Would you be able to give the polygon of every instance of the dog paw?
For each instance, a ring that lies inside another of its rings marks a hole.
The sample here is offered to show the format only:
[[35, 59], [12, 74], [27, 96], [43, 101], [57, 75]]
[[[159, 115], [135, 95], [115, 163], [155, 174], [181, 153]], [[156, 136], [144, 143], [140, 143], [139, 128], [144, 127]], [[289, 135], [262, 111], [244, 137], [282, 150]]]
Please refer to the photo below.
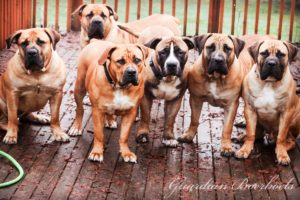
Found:
[[121, 154], [124, 161], [124, 162], [128, 162], [137, 163], [137, 157], [134, 153], [130, 151], [125, 151], [127, 152], [122, 152]]
[[291, 161], [289, 156], [288, 156], [287, 152], [283, 153], [283, 152], [279, 154], [277, 154], [277, 160], [278, 164], [285, 166], [288, 166], [289, 165]]
[[149, 142], [149, 138], [148, 133], [143, 133], [136, 136], [136, 142], [139, 143], [148, 143]]
[[17, 144], [17, 135], [7, 134], [6, 134], [3, 140], [4, 143], [7, 144]]
[[99, 162], [103, 162], [103, 152], [92, 151], [89, 155], [88, 159], [92, 161]]
[[110, 121], [106, 120], [105, 123], [105, 128], [116, 129], [117, 127], [117, 121], [113, 120]]
[[55, 141], [62, 142], [69, 142], [70, 140], [70, 138], [66, 133], [62, 132], [58, 134], [54, 134]]
[[69, 131], [68, 134], [68, 135], [73, 136], [78, 136], [82, 135], [82, 129], [78, 128], [74, 126], [72, 126]]
[[233, 155], [233, 153], [231, 145], [225, 145], [227, 146], [223, 145], [221, 148], [221, 155], [225, 157], [229, 157]]
[[183, 143], [192, 143], [193, 142], [193, 138], [188, 136], [189, 135], [184, 135], [186, 134], [183, 135], [178, 138], [177, 139], [178, 142]]
[[241, 149], [236, 152], [235, 153], [235, 157], [239, 159], [244, 159], [248, 158], [251, 152], [251, 148], [242, 147]]
[[163, 139], [162, 142], [165, 146], [170, 147], [177, 147], [178, 145], [178, 141], [174, 139]]

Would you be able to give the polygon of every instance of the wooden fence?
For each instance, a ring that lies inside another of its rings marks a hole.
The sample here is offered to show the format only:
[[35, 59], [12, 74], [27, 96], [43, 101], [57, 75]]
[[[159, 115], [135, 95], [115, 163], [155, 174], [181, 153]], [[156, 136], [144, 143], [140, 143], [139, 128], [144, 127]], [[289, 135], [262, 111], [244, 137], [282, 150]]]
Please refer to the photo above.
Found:
[[[77, 7], [83, 3], [106, 3], [112, 6], [114, 10], [123, 16], [120, 20], [127, 22], [130, 20], [140, 19], [143, 13], [142, 8], [147, 7], [147, 15], [151, 15], [159, 3], [159, 13], [166, 13], [178, 17], [178, 13], [183, 11], [180, 17], [184, 36], [193, 29], [191, 34], [200, 34], [200, 26], [203, 27], [202, 23], [207, 23], [207, 32], [224, 32], [224, 26], [230, 26], [229, 34], [237, 34], [237, 20], [240, 20], [239, 15], [237, 18], [237, 4], [239, 0], [167, 0], [148, 0], [128, 0], [124, 1], [112, 0], [49, 0], [0, 0], [0, 17], [1, 21], [0, 28], [0, 48], [5, 47], [4, 39], [10, 34], [18, 29], [39, 26], [48, 27], [49, 25], [58, 30], [58, 29], [71, 31], [71, 14]], [[271, 0], [255, 0], [255, 12], [254, 30], [249, 32], [249, 13], [249, 3], [253, 3], [254, 1], [244, 0], [243, 6], [242, 32], [238, 34], [254, 33], [267, 34], [271, 33], [270, 29], [271, 25], [272, 9], [274, 9], [274, 2]], [[284, 12], [286, 3], [288, 3], [290, 8], [289, 13], [289, 29], [283, 31], [288, 32], [287, 40], [299, 42], [299, 38], [294, 38], [296, 0], [290, 0], [286, 2], [283, 0], [279, 0], [278, 28], [276, 32], [279, 39], [283, 38], [282, 37]], [[267, 17], [263, 20], [260, 13], [262, 1], [267, 1]], [[259, 31], [259, 21], [266, 21], [266, 26], [264, 32]], [[54, 23], [49, 24], [49, 17], [54, 17]], [[190, 16], [191, 9], [195, 9], [194, 16]], [[228, 15], [228, 11], [230, 15], [228, 19], [224, 20], [224, 14]], [[230, 10], [225, 10], [225, 5], [230, 7]], [[132, 18], [132, 13], [136, 13], [136, 17]], [[65, 20], [60, 20], [62, 13]], [[199, 15], [207, 12], [207, 16]], [[49, 10], [51, 10], [52, 15], [49, 16]], [[42, 12], [42, 16], [37, 14]], [[194, 25], [189, 25], [194, 22]], [[38, 23], [37, 18], [40, 19]]]

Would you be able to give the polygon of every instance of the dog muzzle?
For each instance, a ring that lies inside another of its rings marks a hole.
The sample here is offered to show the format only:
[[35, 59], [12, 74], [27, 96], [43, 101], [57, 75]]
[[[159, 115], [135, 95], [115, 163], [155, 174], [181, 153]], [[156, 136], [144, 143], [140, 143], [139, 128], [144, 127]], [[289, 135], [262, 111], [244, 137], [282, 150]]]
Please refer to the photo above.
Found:
[[123, 77], [122, 83], [119, 85], [123, 87], [129, 84], [131, 84], [137, 86], [139, 82], [138, 81], [138, 75], [137, 71], [133, 68], [132, 67], [128, 67], [125, 71]]
[[36, 48], [32, 47], [34, 48], [27, 49], [25, 53], [25, 68], [28, 70], [35, 71], [39, 71], [43, 69], [44, 68], [44, 64], [42, 59], [40, 57], [39, 52]]
[[104, 37], [103, 31], [104, 33], [103, 23], [100, 21], [97, 20], [92, 22], [89, 29], [88, 34], [89, 39], [94, 39], [92, 38], [99, 39], [103, 39]]

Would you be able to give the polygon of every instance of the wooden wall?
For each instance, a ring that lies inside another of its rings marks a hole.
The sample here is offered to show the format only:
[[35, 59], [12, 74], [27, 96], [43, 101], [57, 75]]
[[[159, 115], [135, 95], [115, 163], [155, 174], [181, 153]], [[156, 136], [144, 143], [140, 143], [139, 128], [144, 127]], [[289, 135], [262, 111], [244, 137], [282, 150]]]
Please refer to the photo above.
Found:
[[11, 34], [17, 30], [24, 28], [29, 28], [31, 27], [32, 17], [32, 0], [0, 0], [0, 49], [5, 47], [6, 46], [5, 41], [6, 38]]

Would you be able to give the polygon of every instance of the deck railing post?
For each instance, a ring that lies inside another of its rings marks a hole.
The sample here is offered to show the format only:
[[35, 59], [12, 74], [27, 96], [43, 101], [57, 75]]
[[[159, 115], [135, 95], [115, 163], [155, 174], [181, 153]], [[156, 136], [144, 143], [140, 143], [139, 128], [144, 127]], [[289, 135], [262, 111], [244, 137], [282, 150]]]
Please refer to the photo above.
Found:
[[220, 0], [210, 0], [209, 6], [208, 27], [208, 32], [214, 33], [218, 33], [219, 31], [220, 12], [221, 2]]
[[67, 5], [67, 32], [69, 32], [71, 30], [75, 31], [79, 31], [80, 29], [80, 24], [79, 17], [78, 15], [74, 15], [73, 17], [72, 13], [82, 4], [83, 4], [83, 0], [68, 0]]

